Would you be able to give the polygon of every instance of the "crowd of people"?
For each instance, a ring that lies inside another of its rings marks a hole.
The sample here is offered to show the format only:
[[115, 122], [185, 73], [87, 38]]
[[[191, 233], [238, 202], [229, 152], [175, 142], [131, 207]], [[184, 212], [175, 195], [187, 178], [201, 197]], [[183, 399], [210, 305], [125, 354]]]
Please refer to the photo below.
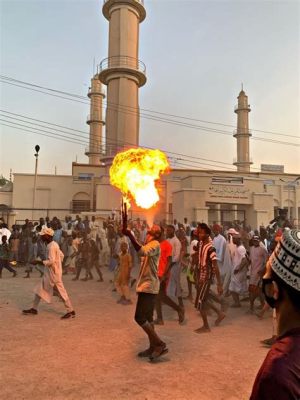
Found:
[[[36, 287], [32, 308], [23, 310], [23, 314], [35, 315], [41, 299], [50, 302], [53, 294], [58, 295], [64, 303], [67, 312], [62, 319], [75, 318], [75, 312], [62, 280], [62, 274], [74, 273], [73, 281], [79, 280], [82, 270], [86, 271], [81, 281], [93, 280], [93, 268], [98, 273], [99, 281], [103, 282], [102, 268], [107, 268], [111, 273], [112, 290], [119, 293], [118, 305], [132, 305], [130, 288], [136, 283], [137, 298], [135, 320], [148, 336], [150, 347], [138, 353], [138, 357], [147, 357], [154, 361], [169, 351], [166, 344], [158, 335], [154, 325], [164, 325], [162, 303], [177, 311], [179, 325], [185, 324], [185, 313], [184, 298], [192, 303], [202, 319], [202, 326], [194, 331], [199, 334], [211, 332], [208, 317], [213, 311], [216, 315], [215, 326], [219, 325], [226, 318], [228, 307], [240, 308], [242, 300], [249, 303], [248, 313], [262, 318], [266, 310], [273, 308], [273, 336], [263, 343], [274, 344], [260, 370], [254, 383], [251, 399], [272, 398], [296, 398], [300, 395], [299, 375], [300, 303], [300, 231], [279, 224], [257, 230], [253, 230], [245, 224], [232, 224], [223, 227], [216, 223], [209, 226], [204, 223], [188, 223], [187, 218], [182, 224], [175, 220], [169, 225], [164, 221], [149, 227], [146, 222], [138, 219], [127, 224], [112, 217], [100, 222], [95, 217], [82, 219], [78, 216], [73, 219], [68, 215], [63, 223], [57, 218], [42, 218], [37, 222], [26, 221], [21, 225], [13, 225], [11, 231], [4, 222], [0, 220], [0, 278], [4, 267], [17, 277], [16, 264], [25, 266], [25, 278], [29, 278], [35, 267], [43, 278]], [[184, 297], [182, 285], [183, 272], [186, 276], [188, 292]], [[136, 280], [133, 272], [134, 268], [139, 270]], [[285, 397], [287, 392], [295, 397]], [[274, 377], [278, 383], [274, 386]]]
[[[223, 227], [215, 223], [209, 226], [198, 223], [189, 223], [186, 217], [182, 223], [174, 220], [172, 224], [162, 221], [158, 224], [161, 229], [160, 242], [160, 257], [157, 273], [161, 285], [155, 303], [156, 317], [154, 324], [164, 325], [162, 303], [177, 311], [179, 324], [185, 324], [185, 309], [183, 300], [188, 299], [200, 311], [204, 324], [196, 333], [210, 332], [206, 309], [217, 314], [215, 324], [219, 325], [226, 315], [230, 296], [232, 300], [231, 308], [241, 307], [241, 301], [247, 299], [249, 303], [249, 313], [256, 313], [261, 319], [268, 307], [264, 303], [261, 285], [267, 259], [274, 249], [277, 240], [282, 230], [253, 230], [245, 224], [233, 223]], [[107, 268], [111, 273], [112, 290], [117, 291], [120, 296], [118, 303], [122, 305], [132, 304], [131, 289], [136, 281], [135, 277], [141, 264], [141, 256], [136, 252], [130, 239], [124, 234], [121, 221], [116, 219], [114, 215], [106, 219], [98, 220], [95, 216], [82, 218], [78, 215], [74, 218], [66, 216], [64, 222], [55, 217], [50, 220], [47, 216], [34, 222], [26, 219], [24, 224], [13, 225], [10, 231], [4, 221], [0, 221], [0, 278], [4, 267], [13, 273], [13, 277], [17, 276], [15, 265], [25, 266], [25, 278], [29, 278], [34, 268], [43, 276], [45, 266], [41, 263], [36, 263], [36, 260], [46, 260], [46, 245], [40, 234], [45, 227], [53, 230], [53, 241], [57, 243], [63, 255], [62, 274], [74, 274], [73, 281], [86, 281], [94, 279], [94, 270], [98, 274], [98, 282], [103, 282], [103, 268]], [[138, 219], [128, 221], [128, 228], [139, 244], [145, 245], [149, 228], [146, 221]], [[182, 279], [186, 279], [188, 292], [184, 298], [182, 287]], [[217, 281], [217, 294], [210, 287]], [[255, 307], [257, 299], [261, 303]]]

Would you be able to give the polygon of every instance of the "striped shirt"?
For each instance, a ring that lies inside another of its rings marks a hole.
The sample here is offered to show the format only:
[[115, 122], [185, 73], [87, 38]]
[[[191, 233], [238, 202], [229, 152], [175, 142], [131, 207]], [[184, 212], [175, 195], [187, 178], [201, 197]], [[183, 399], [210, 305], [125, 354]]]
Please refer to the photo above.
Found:
[[199, 259], [198, 270], [199, 282], [205, 282], [209, 280], [212, 280], [215, 274], [215, 268], [213, 265], [213, 261], [217, 260], [216, 250], [213, 246], [212, 241], [209, 237], [209, 239], [208, 243], [206, 243], [200, 242], [199, 247]]

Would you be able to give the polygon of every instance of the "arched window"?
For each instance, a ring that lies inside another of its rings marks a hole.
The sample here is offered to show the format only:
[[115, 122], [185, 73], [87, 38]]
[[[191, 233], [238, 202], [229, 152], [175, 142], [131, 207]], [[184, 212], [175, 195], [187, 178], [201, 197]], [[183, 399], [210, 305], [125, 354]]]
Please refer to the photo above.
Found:
[[72, 203], [72, 212], [75, 213], [79, 213], [85, 211], [90, 211], [90, 197], [87, 193], [83, 192], [78, 192], [73, 196]]

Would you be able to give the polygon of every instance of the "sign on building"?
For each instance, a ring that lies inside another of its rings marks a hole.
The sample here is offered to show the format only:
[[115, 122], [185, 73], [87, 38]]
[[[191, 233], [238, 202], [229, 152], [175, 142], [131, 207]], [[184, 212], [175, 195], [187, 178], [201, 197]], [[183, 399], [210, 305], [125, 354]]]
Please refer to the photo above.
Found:
[[266, 164], [261, 164], [261, 171], [264, 172], [269, 172], [284, 173], [284, 165]]

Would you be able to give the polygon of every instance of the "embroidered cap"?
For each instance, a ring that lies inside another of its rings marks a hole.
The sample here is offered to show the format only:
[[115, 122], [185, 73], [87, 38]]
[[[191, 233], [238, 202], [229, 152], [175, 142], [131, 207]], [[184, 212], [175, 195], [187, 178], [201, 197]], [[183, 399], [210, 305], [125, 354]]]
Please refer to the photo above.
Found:
[[54, 234], [54, 233], [53, 229], [47, 227], [43, 227], [40, 233], [41, 236], [46, 235], [53, 236]]
[[300, 292], [300, 230], [297, 229], [293, 230], [285, 230], [273, 253], [270, 258], [270, 262], [272, 270], [288, 285], [294, 289]]

